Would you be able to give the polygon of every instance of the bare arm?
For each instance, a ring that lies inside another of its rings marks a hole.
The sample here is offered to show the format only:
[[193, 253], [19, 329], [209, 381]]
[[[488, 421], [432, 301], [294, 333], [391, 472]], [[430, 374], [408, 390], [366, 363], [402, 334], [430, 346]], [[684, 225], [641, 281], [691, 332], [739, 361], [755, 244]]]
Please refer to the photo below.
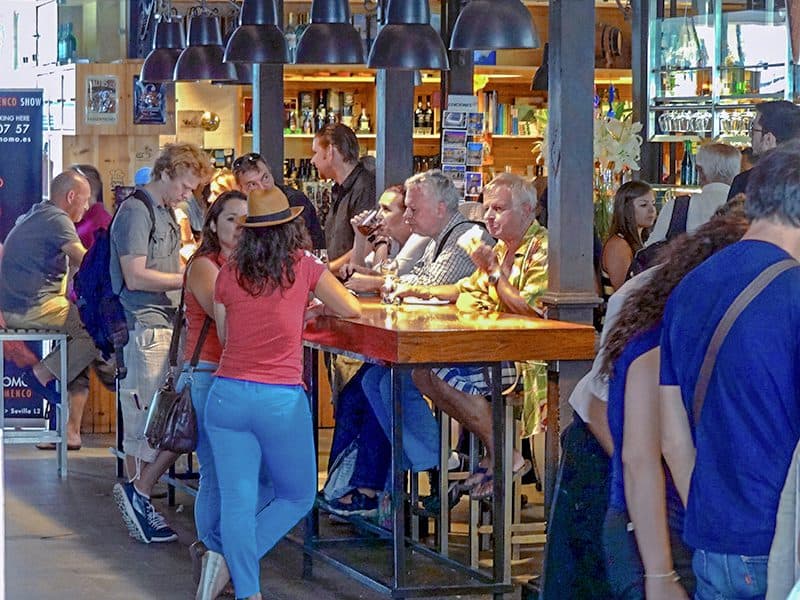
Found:
[[207, 315], [214, 318], [214, 288], [219, 269], [211, 260], [205, 257], [201, 257], [192, 261], [187, 276], [187, 291], [191, 292], [195, 298], [203, 308]]
[[504, 272], [501, 272], [500, 277], [495, 287], [499, 297], [510, 313], [531, 316], [539, 316], [535, 309], [523, 297], [515, 286], [511, 284]]
[[596, 438], [605, 452], [611, 457], [614, 447], [608, 422], [607, 409], [607, 403], [601, 400], [592, 394], [588, 409], [588, 417], [587, 426], [591, 432]]
[[411, 296], [426, 299], [437, 298], [451, 302], [455, 302], [458, 298], [459, 292], [456, 285], [446, 285], [430, 286], [402, 284], [398, 284], [394, 295], [401, 298]]
[[624, 239], [614, 236], [607, 241], [602, 254], [602, 261], [603, 267], [608, 275], [615, 290], [623, 285], [627, 277], [633, 257], [633, 253], [627, 242]]
[[79, 266], [87, 250], [80, 241], [65, 244], [60, 248], [67, 256], [71, 265], [76, 267]]
[[333, 273], [338, 273], [343, 266], [351, 261], [352, 249], [347, 252], [341, 256], [333, 260], [329, 260], [328, 267], [329, 271]]
[[226, 342], [226, 309], [224, 304], [217, 303], [215, 302], [213, 306], [214, 319], [216, 324], [218, 338], [222, 346], [224, 346]]
[[323, 314], [333, 314], [340, 317], [349, 318], [354, 318], [361, 315], [361, 307], [357, 299], [328, 271], [324, 271], [320, 277], [314, 290], [314, 294], [324, 303], [327, 310], [323, 310]]
[[[645, 571], [652, 575], [669, 573], [674, 570], [667, 521], [665, 481], [661, 458], [659, 397], [658, 377], [660, 361], [660, 348], [655, 348], [635, 360], [630, 366], [626, 382], [622, 458], [624, 471], [625, 497]], [[645, 581], [648, 598], [687, 598], [681, 586], [670, 578], [662, 577], [648, 577]]]
[[166, 273], [146, 267], [146, 256], [126, 255], [120, 257], [120, 264], [126, 287], [133, 291], [144, 291], [161, 292], [179, 289], [182, 285], [183, 277], [181, 273]]
[[682, 400], [681, 391], [678, 386], [660, 386], [660, 397], [661, 443], [663, 455], [669, 467], [682, 501], [686, 505], [695, 458], [695, 451], [687, 415]]

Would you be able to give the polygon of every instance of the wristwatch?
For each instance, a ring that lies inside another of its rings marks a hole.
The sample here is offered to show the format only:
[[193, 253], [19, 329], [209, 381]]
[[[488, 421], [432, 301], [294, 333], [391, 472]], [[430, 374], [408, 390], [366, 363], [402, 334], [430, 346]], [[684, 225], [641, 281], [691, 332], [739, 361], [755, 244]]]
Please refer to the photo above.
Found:
[[493, 285], [497, 285], [502, 274], [502, 273], [499, 267], [498, 267], [488, 275], [488, 282]]

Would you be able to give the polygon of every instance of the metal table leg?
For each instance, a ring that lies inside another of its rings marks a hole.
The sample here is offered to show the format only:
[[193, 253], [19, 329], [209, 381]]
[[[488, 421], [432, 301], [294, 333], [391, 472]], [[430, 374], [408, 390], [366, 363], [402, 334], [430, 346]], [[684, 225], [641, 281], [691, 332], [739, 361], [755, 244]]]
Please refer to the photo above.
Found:
[[69, 415], [69, 407], [67, 391], [67, 358], [66, 335], [60, 339], [59, 344], [60, 369], [59, 390], [61, 398], [57, 416], [57, 428], [59, 431], [60, 441], [57, 445], [58, 457], [58, 469], [61, 479], [67, 479], [67, 452], [68, 448], [67, 435], [67, 430]]
[[[492, 364], [491, 369], [492, 393], [494, 476], [493, 506], [494, 540], [493, 565], [493, 578], [496, 583], [511, 583], [510, 551], [511, 547], [511, 496], [510, 492], [512, 461], [510, 437], [506, 431], [506, 418], [507, 414], [505, 397], [502, 395], [501, 364]], [[502, 600], [504, 593], [494, 593], [494, 600]]]
[[[314, 455], [318, 460], [319, 442], [319, 421], [318, 417], [319, 401], [319, 351], [305, 348], [306, 358], [310, 360], [311, 370], [309, 393], [310, 407], [312, 418], [314, 449]], [[316, 503], [305, 518], [303, 566], [302, 577], [307, 580], [313, 576], [313, 558], [311, 553], [319, 536], [319, 509]]]
[[393, 584], [394, 589], [405, 587], [406, 577], [405, 534], [405, 494], [403, 465], [402, 420], [403, 411], [401, 389], [401, 371], [393, 365], [390, 369], [392, 416], [391, 420], [392, 434], [392, 456], [391, 463], [392, 477], [391, 494], [393, 538], [393, 569], [394, 573]]

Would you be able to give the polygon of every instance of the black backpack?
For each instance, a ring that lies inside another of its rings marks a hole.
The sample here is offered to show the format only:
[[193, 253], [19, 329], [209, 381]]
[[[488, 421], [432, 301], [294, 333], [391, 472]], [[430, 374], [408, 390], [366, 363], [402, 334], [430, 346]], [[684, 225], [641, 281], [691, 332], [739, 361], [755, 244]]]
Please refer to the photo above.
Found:
[[[76, 297], [76, 305], [84, 326], [105, 360], [109, 359], [112, 354], [116, 356], [117, 378], [122, 380], [126, 374], [122, 351], [129, 338], [127, 323], [124, 310], [118, 295], [114, 291], [110, 276], [110, 233], [116, 213], [108, 229], [98, 231], [93, 244], [83, 258], [80, 266], [73, 279], [73, 286]], [[134, 197], [147, 206], [151, 219], [151, 238], [155, 228], [155, 213], [149, 200], [141, 190], [135, 190], [128, 198]]]
[[688, 212], [690, 196], [686, 195], [681, 195], [674, 199], [674, 206], [667, 233], [665, 239], [654, 243], [638, 250], [635, 255], [632, 262], [628, 278], [635, 276], [658, 263], [658, 256], [662, 248], [673, 239], [679, 235], [686, 232]]

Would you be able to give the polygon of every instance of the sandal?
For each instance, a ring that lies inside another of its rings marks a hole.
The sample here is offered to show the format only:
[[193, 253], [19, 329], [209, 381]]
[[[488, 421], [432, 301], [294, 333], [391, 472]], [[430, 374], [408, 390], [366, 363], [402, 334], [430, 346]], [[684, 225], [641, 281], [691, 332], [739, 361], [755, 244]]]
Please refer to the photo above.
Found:
[[486, 476], [489, 475], [489, 467], [478, 465], [469, 477], [459, 484], [459, 489], [463, 492], [468, 492], [485, 481]]
[[[470, 493], [471, 499], [478, 500], [487, 499], [493, 496], [493, 474], [488, 474], [482, 481], [471, 488]], [[526, 459], [516, 470], [512, 472], [512, 481], [518, 480], [532, 469], [532, 463]]]

